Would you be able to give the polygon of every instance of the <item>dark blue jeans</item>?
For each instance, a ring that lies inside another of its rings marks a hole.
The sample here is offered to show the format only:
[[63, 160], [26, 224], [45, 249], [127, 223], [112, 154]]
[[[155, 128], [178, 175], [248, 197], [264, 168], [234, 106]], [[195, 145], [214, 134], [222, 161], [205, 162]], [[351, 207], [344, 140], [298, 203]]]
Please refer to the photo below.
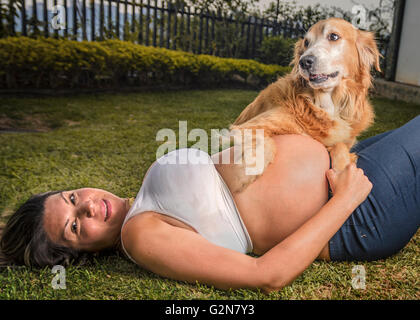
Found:
[[398, 129], [383, 133], [360, 142], [353, 147], [351, 151], [358, 154], [357, 166], [363, 169], [365, 174], [373, 184], [372, 190], [365, 201], [355, 210], [329, 242], [330, 258], [335, 261], [368, 261], [386, 258], [400, 251], [416, 233], [420, 224], [420, 115]]

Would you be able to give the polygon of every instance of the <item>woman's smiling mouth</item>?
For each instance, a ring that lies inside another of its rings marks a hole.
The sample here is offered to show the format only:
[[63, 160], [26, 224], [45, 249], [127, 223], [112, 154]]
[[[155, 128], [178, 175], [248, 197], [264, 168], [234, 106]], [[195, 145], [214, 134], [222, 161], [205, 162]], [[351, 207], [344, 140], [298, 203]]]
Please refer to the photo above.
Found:
[[111, 216], [112, 212], [112, 208], [110, 202], [107, 200], [103, 199], [104, 205], [104, 217], [105, 215], [104, 221], [106, 222]]

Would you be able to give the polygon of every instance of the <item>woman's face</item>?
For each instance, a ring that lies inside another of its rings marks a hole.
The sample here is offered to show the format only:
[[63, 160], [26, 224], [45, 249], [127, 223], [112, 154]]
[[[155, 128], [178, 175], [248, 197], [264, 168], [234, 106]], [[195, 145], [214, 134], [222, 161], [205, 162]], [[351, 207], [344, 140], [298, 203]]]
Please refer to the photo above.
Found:
[[65, 191], [61, 192], [48, 197], [45, 203], [44, 220], [44, 229], [51, 240], [55, 243], [80, 250], [93, 252], [112, 247], [116, 242], [119, 236], [122, 224], [129, 209], [128, 201], [103, 190], [90, 188], [84, 188], [75, 190]]

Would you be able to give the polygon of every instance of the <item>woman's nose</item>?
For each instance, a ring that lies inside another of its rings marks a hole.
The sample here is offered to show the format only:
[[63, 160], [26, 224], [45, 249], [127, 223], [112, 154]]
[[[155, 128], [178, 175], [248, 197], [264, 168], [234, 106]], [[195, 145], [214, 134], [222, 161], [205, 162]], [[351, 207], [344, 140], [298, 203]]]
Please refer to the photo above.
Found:
[[92, 200], [88, 200], [84, 203], [84, 207], [82, 208], [82, 212], [86, 214], [86, 216], [90, 218], [95, 216], [95, 206], [93, 201]]

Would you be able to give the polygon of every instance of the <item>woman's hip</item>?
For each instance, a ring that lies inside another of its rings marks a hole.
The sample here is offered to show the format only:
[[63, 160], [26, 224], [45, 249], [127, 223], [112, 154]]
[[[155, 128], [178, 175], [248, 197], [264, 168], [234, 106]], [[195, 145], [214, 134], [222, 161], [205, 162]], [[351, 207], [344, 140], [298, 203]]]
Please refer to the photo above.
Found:
[[[329, 242], [331, 260], [374, 260], [384, 258], [396, 253], [404, 247], [418, 230], [420, 223], [420, 117], [417, 117], [406, 125], [396, 130], [361, 149], [358, 153], [359, 157], [357, 166], [362, 169], [373, 185], [372, 191], [367, 198], [352, 214]], [[419, 136], [413, 136], [417, 131]]]
[[412, 207], [407, 207], [402, 201], [399, 206], [395, 201], [393, 206], [384, 206], [379, 203], [383, 201], [377, 199], [373, 196], [369, 195], [368, 199], [357, 208], [333, 237], [329, 242], [330, 259], [336, 261], [368, 261], [386, 258], [395, 254], [405, 247], [410, 240], [417, 232], [420, 224], [420, 211]]

